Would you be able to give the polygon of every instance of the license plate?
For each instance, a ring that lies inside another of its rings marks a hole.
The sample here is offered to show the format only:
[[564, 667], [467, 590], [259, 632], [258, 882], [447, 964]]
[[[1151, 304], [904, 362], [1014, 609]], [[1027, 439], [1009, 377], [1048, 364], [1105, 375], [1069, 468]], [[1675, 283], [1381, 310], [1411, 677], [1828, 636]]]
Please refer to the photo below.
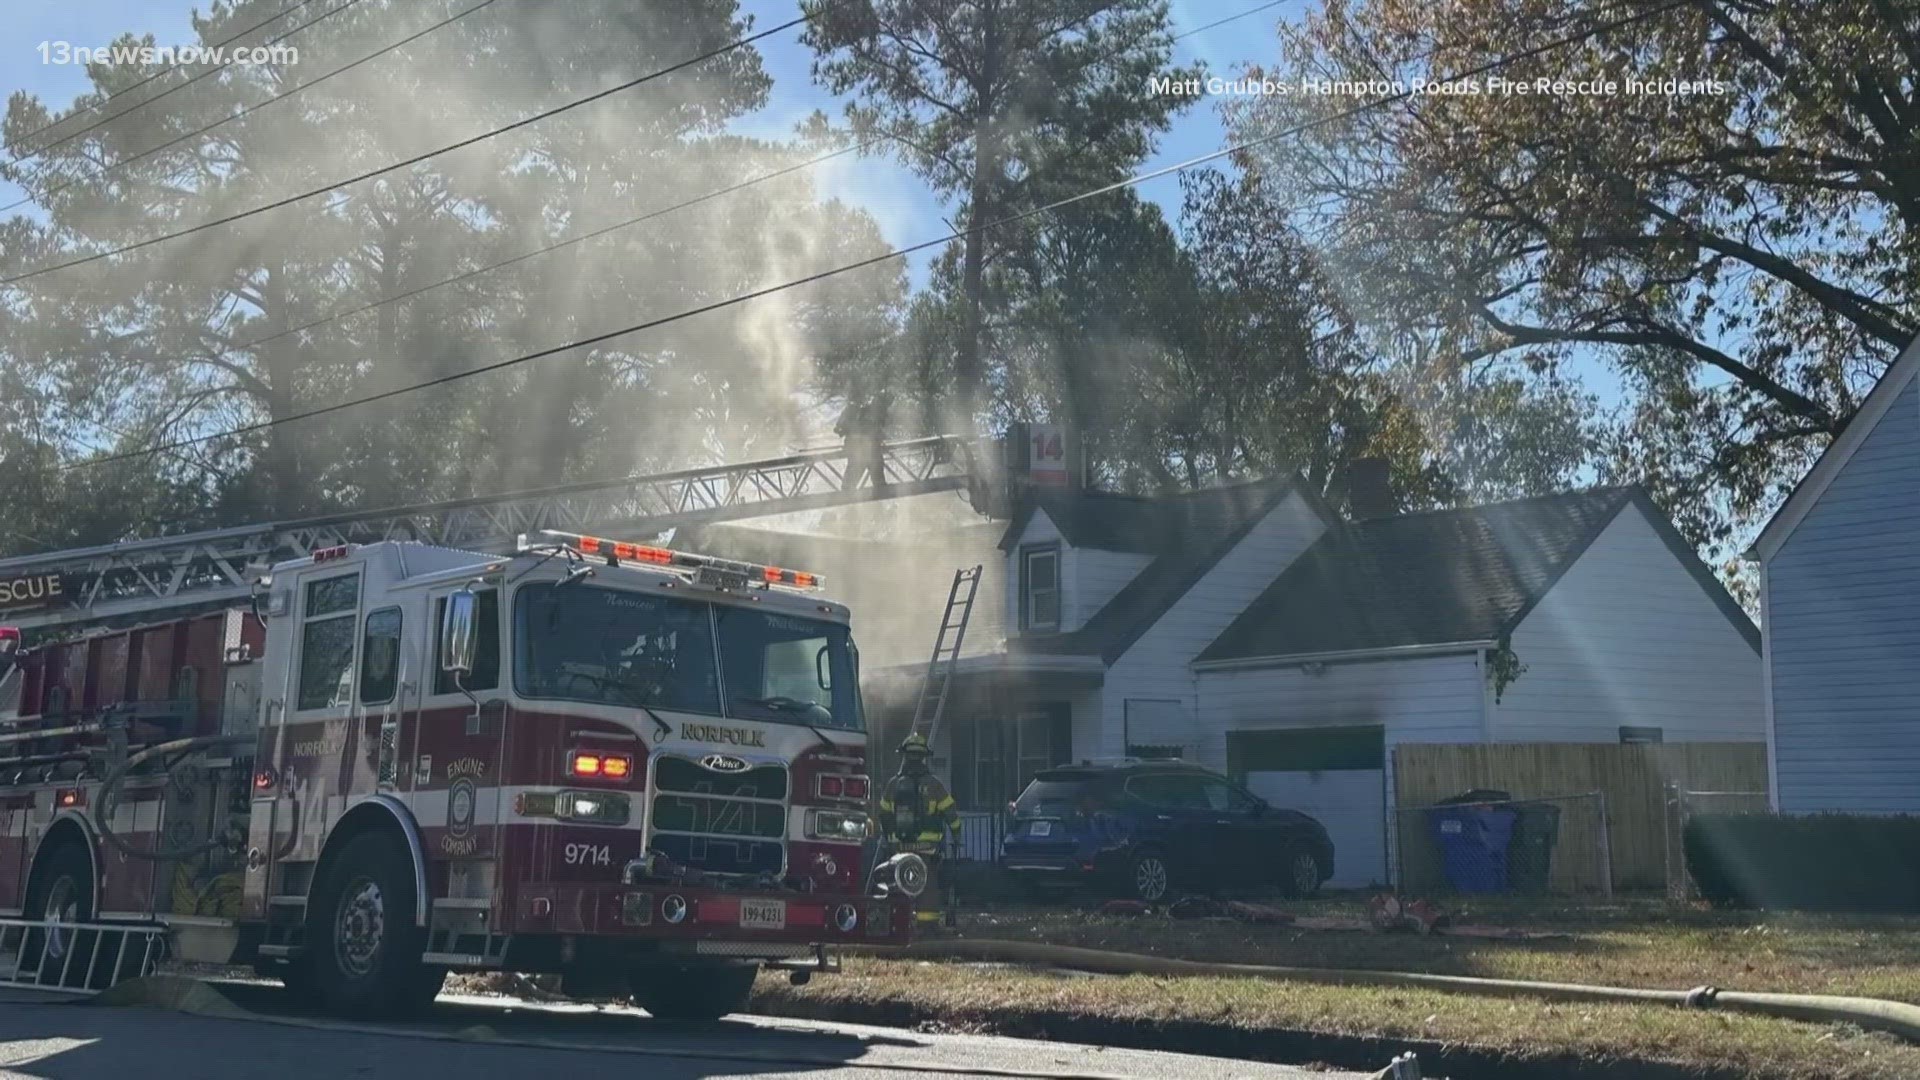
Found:
[[779, 930], [786, 928], [786, 902], [779, 900], [742, 899], [740, 907], [739, 925], [743, 928]]
[[1035, 821], [1030, 823], [1029, 830], [1029, 836], [1044, 837], [1051, 835], [1052, 822], [1046, 821]]

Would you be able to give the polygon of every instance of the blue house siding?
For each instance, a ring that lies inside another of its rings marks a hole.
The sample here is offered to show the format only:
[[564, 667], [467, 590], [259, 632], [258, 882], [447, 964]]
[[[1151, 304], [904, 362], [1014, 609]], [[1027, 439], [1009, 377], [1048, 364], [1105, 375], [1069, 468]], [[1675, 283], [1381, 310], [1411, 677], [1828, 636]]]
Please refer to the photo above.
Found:
[[1777, 795], [1781, 811], [1920, 812], [1920, 383], [1910, 382], [1766, 565], [1765, 582]]

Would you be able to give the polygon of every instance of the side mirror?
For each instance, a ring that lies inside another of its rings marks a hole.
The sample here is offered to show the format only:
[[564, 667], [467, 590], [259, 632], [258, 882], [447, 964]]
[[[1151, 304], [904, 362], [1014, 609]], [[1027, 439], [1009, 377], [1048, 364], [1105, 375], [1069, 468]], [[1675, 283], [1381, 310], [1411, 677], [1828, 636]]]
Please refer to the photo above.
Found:
[[467, 674], [472, 673], [477, 639], [477, 602], [475, 594], [468, 590], [451, 594], [447, 598], [441, 631], [443, 646], [441, 661], [442, 670], [452, 673]]
[[828, 691], [832, 690], [830, 670], [828, 663], [828, 646], [823, 645], [816, 651], [816, 679], [820, 689]]

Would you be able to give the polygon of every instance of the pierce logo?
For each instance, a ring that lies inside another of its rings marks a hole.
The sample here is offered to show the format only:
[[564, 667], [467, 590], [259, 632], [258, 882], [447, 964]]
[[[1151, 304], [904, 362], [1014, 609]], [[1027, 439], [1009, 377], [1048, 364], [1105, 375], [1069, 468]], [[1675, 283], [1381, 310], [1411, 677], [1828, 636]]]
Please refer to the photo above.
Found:
[[727, 755], [715, 753], [707, 755], [701, 759], [700, 764], [709, 770], [724, 773], [735, 773], [744, 771], [749, 768], [748, 763], [738, 758]]

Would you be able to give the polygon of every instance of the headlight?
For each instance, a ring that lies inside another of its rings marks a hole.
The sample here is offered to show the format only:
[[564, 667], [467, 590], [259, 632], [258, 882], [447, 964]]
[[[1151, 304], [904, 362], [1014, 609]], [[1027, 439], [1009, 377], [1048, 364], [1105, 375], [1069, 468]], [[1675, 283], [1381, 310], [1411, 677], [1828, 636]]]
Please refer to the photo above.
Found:
[[564, 820], [610, 824], [626, 824], [630, 817], [630, 799], [624, 794], [609, 792], [561, 791], [557, 792], [524, 792], [515, 797], [515, 812], [523, 817], [551, 817]]
[[809, 838], [813, 839], [855, 843], [861, 842], [867, 837], [868, 819], [866, 814], [854, 811], [822, 810], [813, 810], [808, 813], [806, 831]]

